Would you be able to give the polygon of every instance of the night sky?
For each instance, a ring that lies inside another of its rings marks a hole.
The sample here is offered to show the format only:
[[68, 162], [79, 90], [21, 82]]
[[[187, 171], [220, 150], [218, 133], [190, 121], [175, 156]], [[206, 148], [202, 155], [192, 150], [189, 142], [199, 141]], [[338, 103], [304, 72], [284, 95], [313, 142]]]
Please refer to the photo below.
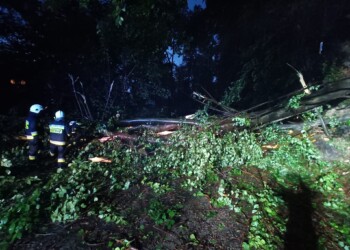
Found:
[[195, 5], [202, 6], [200, 7], [205, 8], [206, 5], [204, 0], [188, 0], [188, 8], [191, 10], [193, 10]]

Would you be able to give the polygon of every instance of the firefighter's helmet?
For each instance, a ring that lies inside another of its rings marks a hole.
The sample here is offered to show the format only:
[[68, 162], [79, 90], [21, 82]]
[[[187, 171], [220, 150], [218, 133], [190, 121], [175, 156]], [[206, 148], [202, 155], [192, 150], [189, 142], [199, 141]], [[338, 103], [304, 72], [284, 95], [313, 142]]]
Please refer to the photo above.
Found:
[[56, 112], [55, 115], [55, 120], [60, 120], [64, 119], [64, 112], [60, 110]]
[[69, 126], [76, 126], [77, 124], [77, 122], [75, 121], [70, 121], [69, 124]]
[[39, 104], [35, 104], [30, 107], [30, 112], [38, 114], [43, 110], [43, 106]]

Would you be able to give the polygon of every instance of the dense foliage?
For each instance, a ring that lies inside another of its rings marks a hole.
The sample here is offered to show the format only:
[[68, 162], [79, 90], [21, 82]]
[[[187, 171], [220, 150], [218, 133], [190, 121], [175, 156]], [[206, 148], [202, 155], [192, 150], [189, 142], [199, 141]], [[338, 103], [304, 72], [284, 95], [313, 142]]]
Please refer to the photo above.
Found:
[[[146, 141], [150, 134], [142, 136], [137, 144], [125, 145], [116, 140], [103, 144], [96, 140], [82, 146], [79, 150], [71, 150], [69, 167], [48, 173], [40, 164], [30, 166], [29, 174], [38, 171], [39, 175], [25, 174], [26, 170], [25, 148], [21, 146], [3, 152], [1, 162], [1, 237], [10, 243], [22, 237], [25, 232], [42, 230], [42, 224], [69, 223], [86, 218], [98, 218], [114, 225], [125, 231], [108, 242], [109, 247], [128, 249], [126, 245], [134, 245], [146, 248], [169, 247], [169, 241], [154, 229], [178, 235], [177, 241], [171, 243], [178, 247], [188, 245], [226, 247], [228, 243], [218, 238], [201, 236], [200, 229], [196, 228], [185, 220], [189, 201], [203, 198], [210, 206], [204, 210], [205, 214], [204, 220], [215, 220], [224, 209], [228, 212], [225, 221], [214, 225], [220, 231], [238, 221], [244, 225], [243, 229], [236, 225], [236, 231], [241, 232], [234, 242], [238, 243], [245, 249], [278, 249], [289, 244], [294, 244], [291, 234], [293, 220], [301, 220], [311, 238], [304, 242], [305, 246], [333, 249], [350, 249], [350, 224], [349, 197], [345, 196], [346, 183], [340, 172], [347, 166], [337, 162], [326, 162], [320, 159], [320, 155], [311, 141], [310, 134], [303, 132], [295, 137], [272, 126], [256, 133], [245, 129], [220, 135], [218, 128], [210, 126], [202, 131], [190, 128], [179, 131], [168, 140], [150, 144]], [[113, 163], [94, 163], [87, 159], [95, 156], [103, 156], [110, 159]], [[302, 214], [310, 210], [310, 221], [306, 221]], [[299, 206], [303, 207], [297, 215], [293, 209]], [[231, 220], [231, 224], [224, 224]]]

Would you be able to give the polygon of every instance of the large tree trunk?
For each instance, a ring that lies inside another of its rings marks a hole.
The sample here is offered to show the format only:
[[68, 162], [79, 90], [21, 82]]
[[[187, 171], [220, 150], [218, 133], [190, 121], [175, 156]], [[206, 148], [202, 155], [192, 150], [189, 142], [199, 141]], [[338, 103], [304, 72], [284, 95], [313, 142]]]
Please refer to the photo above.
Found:
[[[272, 123], [282, 121], [318, 107], [323, 105], [328, 104], [334, 101], [339, 101], [348, 97], [350, 93], [350, 79], [345, 79], [338, 81], [323, 85], [319, 90], [312, 93], [302, 98], [300, 102], [300, 107], [296, 109], [292, 109], [287, 107], [288, 99], [270, 108], [255, 112], [247, 113], [245, 116], [251, 120], [251, 127], [256, 128], [261, 127]], [[227, 131], [235, 129], [236, 127], [230, 120], [226, 119], [222, 126], [223, 131]]]
[[[251, 111], [255, 109], [249, 109], [244, 115], [245, 117], [250, 119], [252, 128], [259, 128], [275, 122], [282, 121], [318, 107], [327, 104], [344, 99], [349, 97], [350, 93], [350, 78], [345, 79], [330, 83], [322, 84], [319, 90], [313, 92], [309, 95], [304, 96], [300, 101], [300, 107], [296, 109], [292, 109], [287, 106], [289, 99], [294, 95], [298, 94], [298, 91], [285, 96], [284, 99], [278, 99], [278, 103], [271, 107], [257, 111]], [[158, 132], [168, 130], [176, 130], [186, 123], [188, 125], [201, 126], [196, 120], [182, 119], [143, 118], [139, 119], [122, 120], [116, 124], [121, 127], [126, 127], [130, 126], [129, 133], [141, 129], [149, 129]], [[238, 112], [233, 114], [229, 118], [223, 119], [219, 122], [222, 132], [231, 131], [237, 129], [237, 127], [232, 121], [233, 117], [242, 115], [243, 114]], [[260, 108], [267, 104], [271, 106], [271, 102], [257, 106]], [[332, 112], [333, 116], [335, 111]], [[302, 89], [299, 93], [302, 93]], [[118, 137], [122, 139], [119, 135]]]

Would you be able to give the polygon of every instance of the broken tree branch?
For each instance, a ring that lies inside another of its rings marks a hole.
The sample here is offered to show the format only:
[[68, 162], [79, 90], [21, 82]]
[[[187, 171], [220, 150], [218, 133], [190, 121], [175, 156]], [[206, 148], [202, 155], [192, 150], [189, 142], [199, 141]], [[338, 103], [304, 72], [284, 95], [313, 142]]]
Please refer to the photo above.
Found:
[[184, 119], [177, 119], [157, 118], [139, 118], [137, 119], [121, 120], [117, 122], [116, 126], [121, 127], [135, 126], [142, 125], [164, 125], [168, 124], [189, 125], [199, 126], [200, 124], [197, 122], [192, 120]]
[[78, 106], [79, 110], [81, 114], [82, 118], [84, 118], [83, 112], [81, 106], [80, 102], [79, 101], [75, 87], [75, 83], [79, 80], [79, 78], [78, 76], [75, 80], [71, 74], [68, 74], [68, 76], [71, 81], [72, 86], [74, 95]]
[[[291, 68], [295, 70], [299, 78], [299, 80], [301, 84], [304, 89], [304, 93], [310, 96], [311, 92], [307, 86], [303, 76], [299, 71], [294, 68], [294, 67], [287, 63], [287, 65], [291, 67]], [[330, 134], [326, 126], [323, 118], [321, 114], [317, 108], [315, 108], [315, 111], [318, 117], [319, 118], [322, 125], [322, 127], [325, 133], [329, 138], [330, 136]]]

